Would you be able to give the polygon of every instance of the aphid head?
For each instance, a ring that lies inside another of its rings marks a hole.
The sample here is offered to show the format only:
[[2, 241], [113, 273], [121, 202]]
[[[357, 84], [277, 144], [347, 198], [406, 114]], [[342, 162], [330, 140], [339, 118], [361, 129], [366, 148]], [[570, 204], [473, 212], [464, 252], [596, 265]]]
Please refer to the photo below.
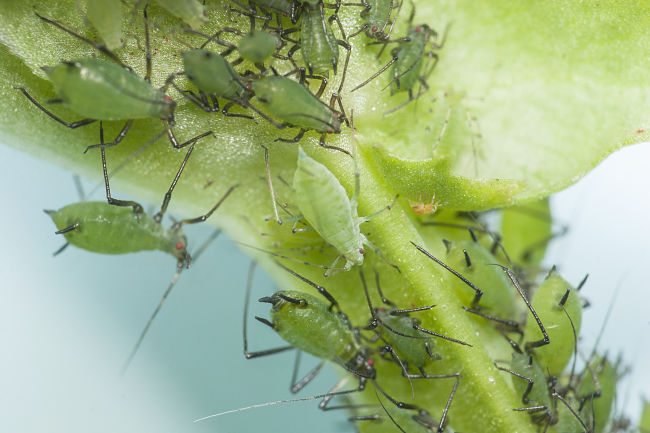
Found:
[[164, 115], [162, 119], [167, 121], [171, 127], [175, 124], [174, 118], [174, 113], [176, 106], [176, 102], [167, 95], [164, 95], [164, 106], [163, 115]]
[[171, 240], [172, 244], [171, 247], [171, 251], [174, 256], [183, 267], [189, 267], [191, 261], [191, 257], [187, 250], [187, 240], [185, 236], [182, 232], [178, 231], [173, 235]]

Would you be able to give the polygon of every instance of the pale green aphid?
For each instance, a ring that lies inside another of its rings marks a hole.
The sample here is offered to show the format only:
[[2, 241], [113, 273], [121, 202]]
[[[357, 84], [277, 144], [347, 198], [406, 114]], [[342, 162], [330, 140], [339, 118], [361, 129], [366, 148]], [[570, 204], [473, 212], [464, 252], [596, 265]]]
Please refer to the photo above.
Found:
[[[176, 185], [194, 148], [193, 144], [189, 149], [169, 189], [166, 193], [159, 212], [152, 216], [145, 214], [141, 205], [135, 202], [118, 200], [111, 197], [105, 158], [105, 149], [101, 148], [103, 170], [106, 189], [107, 202], [82, 202], [70, 204], [56, 211], [50, 210], [44, 211], [51, 217], [57, 228], [57, 234], [63, 234], [67, 243], [89, 251], [104, 254], [122, 254], [141, 251], [160, 250], [173, 256], [177, 261], [177, 270], [171, 283], [141, 334], [124, 367], [125, 369], [136, 352], [148, 329], [184, 268], [189, 267], [191, 258], [187, 250], [187, 240], [182, 230], [183, 225], [203, 222], [212, 215], [230, 194], [236, 186], [231, 187], [205, 215], [175, 222], [169, 229], [162, 227], [161, 220], [166, 211]], [[103, 129], [100, 122], [100, 142], [103, 142]]]
[[350, 199], [339, 181], [327, 167], [307, 155], [300, 146], [298, 157], [297, 168], [293, 178], [294, 199], [303, 219], [328, 243], [334, 247], [339, 254], [330, 267], [334, 268], [340, 259], [345, 259], [345, 267], [337, 269], [346, 271], [355, 265], [362, 265], [364, 260], [364, 244], [376, 251], [378, 251], [360, 230], [360, 224], [368, 221], [385, 210], [390, 210], [391, 206], [385, 208], [376, 213], [363, 217], [359, 217], [357, 211], [360, 186], [359, 173], [355, 173], [354, 191]]
[[156, 0], [154, 1], [173, 15], [179, 18], [189, 25], [192, 29], [197, 29], [207, 21], [204, 6], [197, 0]]
[[[350, 37], [356, 36], [358, 34], [365, 31], [366, 36], [373, 39], [385, 40], [389, 37], [400, 11], [404, 0], [398, 0], [397, 3], [393, 3], [393, 0], [364, 0], [359, 3], [346, 3], [347, 6], [363, 6], [364, 10], [359, 14], [365, 21], [361, 28], [352, 34]], [[391, 21], [392, 10], [397, 8], [397, 12]], [[390, 28], [386, 31], [386, 29], [390, 24]]]
[[254, 30], [243, 36], [239, 41], [238, 51], [243, 59], [255, 64], [260, 64], [267, 60], [278, 48], [281, 43], [277, 35], [268, 32], [268, 31]]
[[88, 19], [99, 35], [108, 49], [113, 50], [121, 47], [122, 27], [122, 12], [120, 0], [86, 0], [87, 16]]
[[619, 373], [614, 365], [605, 357], [595, 357], [584, 370], [577, 391], [577, 396], [584, 401], [580, 412], [586, 423], [593, 431], [598, 432], [604, 431], [609, 420], [616, 394], [616, 385], [619, 378]]

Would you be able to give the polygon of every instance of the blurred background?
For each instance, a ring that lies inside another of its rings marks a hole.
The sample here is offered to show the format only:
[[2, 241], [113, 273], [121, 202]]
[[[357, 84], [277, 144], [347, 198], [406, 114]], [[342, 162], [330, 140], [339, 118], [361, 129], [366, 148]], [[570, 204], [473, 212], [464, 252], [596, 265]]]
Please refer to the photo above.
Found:
[[[191, 268], [182, 275], [126, 374], [120, 378], [119, 369], [174, 273], [175, 259], [158, 252], [113, 256], [93, 254], [71, 247], [54, 259], [52, 255], [64, 242], [43, 209], [57, 209], [79, 199], [71, 173], [1, 145], [0, 195], [3, 204], [0, 216], [3, 244], [0, 254], [0, 341], [3, 347], [0, 362], [0, 432], [163, 432], [353, 431], [345, 413], [320, 412], [313, 401], [261, 408], [194, 423], [195, 418], [251, 404], [292, 397], [288, 390], [294, 355], [290, 353], [246, 361], [242, 353], [242, 311], [245, 286], [250, 259], [223, 235], [217, 239]], [[557, 223], [571, 226], [567, 235], [552, 242], [545, 262], [557, 264], [564, 278], [576, 285], [587, 272], [591, 275], [581, 294], [592, 302], [583, 317], [583, 351], [591, 350], [611, 305], [612, 311], [598, 348], [614, 357], [621, 351], [632, 370], [619, 390], [618, 403], [633, 419], [639, 415], [642, 393], [650, 387], [650, 374], [644, 361], [650, 358], [650, 314], [646, 265], [650, 259], [650, 201], [648, 197], [650, 148], [643, 144], [626, 148], [610, 157], [576, 185], [552, 198], [552, 209]], [[250, 321], [250, 351], [283, 345], [273, 332]], [[277, 288], [260, 268], [256, 271], [252, 299], [270, 294]], [[329, 370], [301, 393], [301, 397], [326, 392], [337, 380]], [[201, 224], [187, 228], [190, 245], [195, 247], [212, 234], [213, 227]], [[251, 315], [268, 316], [268, 305], [251, 311]], [[302, 367], [305, 371], [316, 362], [305, 356]], [[102, 189], [89, 199], [103, 200]], [[83, 181], [87, 191], [95, 185]]]

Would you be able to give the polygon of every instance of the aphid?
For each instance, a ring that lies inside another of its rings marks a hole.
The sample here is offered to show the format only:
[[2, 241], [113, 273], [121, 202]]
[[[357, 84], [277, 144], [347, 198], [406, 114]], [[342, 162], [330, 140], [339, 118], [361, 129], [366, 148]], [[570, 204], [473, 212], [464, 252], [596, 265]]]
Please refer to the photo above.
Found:
[[[303, 60], [310, 74], [318, 74], [328, 78], [330, 69], [336, 74], [339, 61], [339, 45], [348, 51], [345, 64], [343, 76], [338, 92], [342, 89], [345, 78], [345, 73], [351, 52], [351, 47], [347, 41], [343, 27], [336, 13], [326, 19], [323, 0], [303, 1], [301, 23], [300, 29], [289, 29], [282, 32], [283, 39], [290, 33], [300, 30], [300, 40], [289, 51], [287, 55], [291, 59], [294, 52], [300, 48]], [[337, 39], [331, 27], [336, 20], [343, 39]]]
[[301, 74], [300, 83], [280, 75], [274, 75], [255, 80], [251, 84], [256, 100], [263, 106], [266, 114], [278, 120], [283, 123], [274, 122], [275, 126], [281, 129], [287, 126], [300, 128], [299, 134], [292, 139], [279, 138], [275, 141], [292, 142], [298, 142], [307, 130], [314, 130], [321, 133], [319, 144], [324, 147], [349, 153], [343, 149], [325, 144], [325, 138], [327, 134], [340, 133], [341, 129], [341, 122], [346, 117], [333, 109], [336, 100], [343, 111], [340, 97], [336, 94], [332, 95], [329, 107], [319, 99], [324, 89], [323, 85], [314, 96], [303, 84], [306, 75]]
[[202, 25], [207, 22], [207, 19], [203, 4], [197, 0], [155, 0], [155, 2], [173, 15], [181, 19], [193, 29], [197, 29]]
[[[211, 36], [206, 35], [199, 32], [191, 32], [208, 38], [199, 48], [204, 49], [209, 43], [214, 42], [227, 48], [227, 49], [219, 54], [225, 58], [235, 51], [239, 52], [240, 57], [230, 63], [232, 66], [236, 66], [245, 61], [252, 63], [262, 72], [267, 71], [263, 63], [271, 57], [283, 60], [289, 60], [289, 58], [278, 53], [286, 44], [279, 36], [279, 32], [275, 30], [256, 30], [252, 24], [249, 32], [243, 32], [235, 28], [225, 27], [219, 30]], [[221, 34], [225, 32], [241, 36], [237, 45], [220, 39]]]
[[[426, 80], [436, 66], [438, 59], [438, 54], [434, 51], [442, 48], [444, 41], [440, 44], [430, 41], [437, 38], [437, 33], [426, 24], [414, 26], [410, 25], [407, 37], [395, 40], [387, 40], [380, 43], [399, 43], [400, 45], [391, 51], [392, 60], [369, 78], [350, 91], [353, 92], [366, 85], [376, 78], [392, 66], [391, 82], [387, 85], [391, 87], [391, 95], [398, 92], [407, 91], [410, 98], [404, 103], [386, 112], [385, 115], [392, 113], [425, 93], [429, 87]], [[421, 85], [420, 91], [414, 95], [413, 90], [418, 81]], [[414, 15], [414, 9], [408, 22], [412, 23]], [[433, 63], [429, 68], [428, 63], [433, 58]], [[423, 73], [421, 73], [423, 65], [426, 65]], [[431, 46], [427, 52], [427, 45]]]
[[249, 281], [246, 293], [244, 315], [244, 355], [248, 359], [279, 353], [294, 348], [311, 354], [321, 359], [321, 363], [299, 382], [294, 379], [290, 389], [294, 393], [299, 391], [315, 377], [326, 361], [334, 362], [353, 374], [359, 381], [358, 387], [354, 389], [330, 392], [318, 406], [324, 410], [334, 396], [363, 391], [370, 380], [380, 392], [399, 408], [413, 410], [418, 408], [413, 405], [397, 401], [384, 392], [375, 381], [377, 375], [370, 349], [362, 344], [359, 335], [354, 329], [332, 295], [324, 288], [278, 263], [285, 270], [318, 290], [329, 302], [325, 302], [315, 296], [300, 291], [284, 290], [276, 292], [271, 296], [260, 298], [260, 302], [272, 304], [270, 320], [255, 316], [256, 320], [268, 326], [291, 345], [254, 352], [248, 352], [246, 320], [250, 295], [252, 277], [249, 273]]
[[347, 193], [339, 181], [327, 167], [307, 155], [300, 146], [298, 156], [298, 160], [293, 182], [294, 194], [294, 201], [302, 214], [296, 219], [303, 219], [328, 243], [334, 247], [339, 254], [325, 275], [330, 275], [330, 271], [335, 268], [340, 259], [345, 259], [345, 267], [337, 269], [348, 271], [353, 265], [363, 265], [365, 251], [364, 245], [368, 246], [377, 252], [379, 251], [360, 230], [360, 225], [391, 209], [393, 204], [389, 205], [375, 213], [364, 217], [359, 217], [357, 211], [360, 186], [358, 170], [355, 169], [355, 183], [353, 195], [349, 199]]
[[36, 14], [44, 22], [50, 24], [91, 45], [111, 57], [117, 64], [99, 58], [85, 58], [70, 62], [64, 62], [52, 67], [42, 67], [60, 98], [50, 102], [60, 103], [80, 115], [87, 117], [77, 122], [66, 122], [52, 113], [35, 100], [23, 87], [14, 87], [19, 90], [38, 108], [54, 120], [67, 127], [72, 129], [92, 123], [98, 120], [126, 120], [126, 123], [112, 142], [89, 146], [85, 149], [118, 145], [127, 134], [135, 119], [160, 118], [171, 143], [176, 148], [181, 148], [194, 143], [198, 140], [211, 134], [210, 130], [182, 143], [177, 141], [172, 129], [176, 104], [165, 92], [166, 88], [157, 89], [150, 85], [151, 62], [148, 27], [145, 8], [144, 14], [145, 24], [147, 70], [144, 80], [129, 69], [110, 51], [101, 45], [87, 39], [66, 28], [57, 22]]
[[113, 50], [121, 47], [122, 28], [122, 15], [121, 2], [118, 0], [86, 0], [87, 14], [88, 19], [108, 49]]
[[[389, 38], [402, 6], [404, 0], [397, 0], [394, 4], [393, 0], [364, 0], [359, 3], [345, 3], [346, 6], [361, 6], [365, 8], [360, 15], [365, 21], [359, 29], [349, 36], [353, 37], [360, 33], [365, 31], [366, 36], [373, 39], [385, 40]], [[391, 14], [394, 9], [398, 10], [391, 21]]]
[[[485, 265], [494, 263], [494, 256], [473, 237], [473, 242], [460, 241], [452, 242], [445, 242], [447, 249], [447, 257], [445, 263], [423, 248], [412, 242], [417, 249], [456, 277], [447, 283], [455, 290], [459, 298], [465, 305], [462, 309], [497, 323], [506, 330], [521, 332], [521, 324], [515, 319], [514, 295], [504, 274], [494, 267]], [[467, 287], [473, 291], [473, 296], [468, 292]], [[480, 287], [486, 288], [485, 292]], [[462, 272], [457, 270], [462, 268]]]
[[[232, 67], [225, 58], [218, 54], [202, 49], [197, 49], [184, 52], [182, 54], [185, 72], [173, 74], [167, 81], [192, 102], [207, 113], [221, 110], [217, 98], [222, 98], [229, 101], [221, 111], [225, 116], [252, 118], [251, 116], [233, 113], [229, 113], [229, 109], [235, 104], [249, 108], [250, 92], [242, 81], [240, 76]], [[178, 88], [173, 81], [175, 77], [184, 74], [199, 90], [198, 95], [190, 90], [184, 91]]]
[[[160, 250], [173, 256], [177, 261], [177, 269], [171, 283], [139, 338], [124, 367], [126, 367], [135, 354], [149, 327], [184, 268], [190, 267], [191, 257], [187, 250], [187, 240], [182, 230], [183, 225], [202, 222], [208, 219], [231, 193], [237, 185], [232, 186], [206, 214], [195, 218], [185, 219], [176, 222], [167, 230], [160, 223], [166, 211], [177, 183], [194, 148], [193, 144], [187, 152], [165, 196], [160, 209], [154, 216], [146, 215], [138, 202], [118, 200], [111, 196], [105, 157], [105, 148], [101, 150], [107, 202], [81, 202], [68, 205], [58, 210], [44, 210], [52, 219], [58, 229], [56, 234], [63, 234], [68, 243], [89, 251], [104, 254], [120, 254], [152, 250]], [[103, 128], [100, 121], [100, 142], [103, 143]]]
[[424, 203], [421, 199], [416, 202], [410, 202], [409, 204], [413, 212], [418, 215], [424, 215], [437, 213], [438, 207], [442, 205], [441, 203], [435, 201], [435, 193], [434, 193], [429, 203]]
[[[434, 343], [428, 337], [429, 335], [441, 338], [456, 343], [472, 347], [468, 343], [434, 332], [420, 326], [420, 320], [410, 316], [411, 313], [429, 310], [435, 306], [428, 306], [410, 309], [400, 309], [392, 302], [385, 298], [381, 290], [379, 279], [379, 274], [375, 270], [375, 277], [376, 287], [382, 301], [388, 308], [376, 308], [372, 306], [365, 279], [362, 269], [360, 275], [369, 308], [372, 316], [366, 330], [374, 330], [378, 337], [386, 344], [381, 348], [380, 353], [389, 353], [394, 360], [402, 367], [402, 374], [409, 379], [430, 378], [434, 379], [441, 378], [458, 377], [460, 373], [437, 375], [428, 375], [423, 368], [432, 360], [441, 359], [440, 355], [434, 352]], [[417, 368], [421, 374], [408, 374], [408, 366]]]

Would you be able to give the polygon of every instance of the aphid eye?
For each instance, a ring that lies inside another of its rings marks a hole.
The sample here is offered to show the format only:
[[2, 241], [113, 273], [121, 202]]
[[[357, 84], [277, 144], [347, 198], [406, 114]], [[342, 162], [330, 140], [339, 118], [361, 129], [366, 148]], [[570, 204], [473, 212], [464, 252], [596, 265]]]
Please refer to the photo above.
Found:
[[374, 26], [371, 28], [372, 33], [373, 32], [377, 32], [378, 31], [378, 27]]
[[422, 30], [421, 26], [416, 26], [415, 31], [419, 33], [419, 32], [423, 31]]
[[370, 359], [367, 360], [367, 364], [370, 366], [374, 366], [374, 360], [370, 358]]
[[184, 248], [184, 244], [181, 242], [180, 242], [176, 244], [175, 248], [178, 250], [180, 250]]
[[251, 88], [252, 90], [252, 84], [250, 83], [249, 82], [246, 86], [246, 88], [250, 90]]
[[360, 254], [365, 254], [365, 250], [362, 248], [360, 248], [359, 251]]
[[171, 98], [169, 96], [165, 95], [165, 101], [171, 101]]
[[332, 134], [333, 132], [333, 130], [329, 129], [327, 131], [328, 134]]

